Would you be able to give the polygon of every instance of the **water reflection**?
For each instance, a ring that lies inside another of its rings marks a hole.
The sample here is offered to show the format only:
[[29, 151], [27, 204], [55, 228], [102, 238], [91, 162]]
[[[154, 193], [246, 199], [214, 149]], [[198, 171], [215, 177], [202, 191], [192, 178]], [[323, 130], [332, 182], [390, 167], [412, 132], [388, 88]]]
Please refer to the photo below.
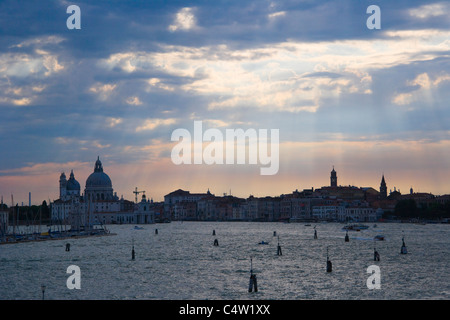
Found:
[[[141, 231], [130, 225], [113, 225], [108, 228], [117, 235], [106, 237], [26, 243], [0, 246], [0, 299], [41, 299], [41, 284], [46, 284], [45, 299], [281, 299], [285, 300], [308, 299], [448, 299], [450, 295], [450, 283], [448, 275], [450, 246], [449, 225], [379, 224], [366, 230], [348, 232], [349, 241], [345, 242], [345, 232], [342, 224], [328, 223], [307, 226], [297, 223], [191, 222], [173, 222], [169, 224], [143, 225]], [[70, 290], [66, 287], [67, 267], [73, 264], [79, 266], [81, 271], [81, 290]], [[367, 268], [372, 264], [379, 265], [381, 273], [381, 290], [368, 290], [366, 283], [368, 277]], [[258, 279], [258, 292], [248, 293], [251, 256], [253, 260], [253, 270]], [[333, 272], [326, 273], [327, 247], [329, 257], [333, 264]], [[409, 253], [400, 255], [403, 236]], [[380, 234], [385, 236], [385, 241], [373, 241], [374, 237]], [[380, 261], [374, 261], [374, 248], [380, 253]], [[282, 255], [277, 255], [278, 240], [282, 249]], [[133, 245], [135, 250], [135, 260], [131, 260]], [[71, 251], [64, 251], [69, 241]], [[215, 238], [220, 245], [214, 246]], [[313, 238], [317, 229], [317, 239]]]

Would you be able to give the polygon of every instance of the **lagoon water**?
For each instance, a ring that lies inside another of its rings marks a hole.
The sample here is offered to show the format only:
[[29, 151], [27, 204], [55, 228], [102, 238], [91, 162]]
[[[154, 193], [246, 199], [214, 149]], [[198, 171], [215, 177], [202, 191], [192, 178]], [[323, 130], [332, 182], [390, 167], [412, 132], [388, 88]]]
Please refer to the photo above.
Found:
[[[438, 224], [423, 225], [392, 223], [378, 223], [377, 228], [370, 224], [369, 230], [349, 231], [350, 242], [344, 242], [343, 224], [333, 223], [321, 223], [308, 226], [302, 223], [218, 222], [175, 222], [165, 224], [141, 225], [142, 230], [135, 230], [133, 225], [111, 225], [107, 228], [116, 235], [111, 236], [0, 245], [0, 299], [15, 299], [26, 300], [42, 298], [41, 285], [46, 285], [45, 299], [58, 300], [98, 300], [148, 299], [157, 300], [244, 300], [355, 299], [441, 299], [446, 300], [450, 298], [450, 225]], [[77, 265], [81, 272], [81, 289], [67, 289], [66, 282], [70, 274], [65, 272], [70, 265]], [[381, 274], [381, 288], [369, 290], [366, 283], [369, 276], [366, 269], [371, 265], [379, 265]], [[248, 293], [251, 256], [253, 263], [253, 270], [258, 280], [258, 292]], [[331, 274], [326, 272], [327, 247], [333, 266]], [[409, 253], [401, 256], [400, 251], [403, 235]], [[380, 254], [381, 261], [373, 261], [374, 245]], [[381, 233], [386, 237], [385, 241], [373, 241], [373, 237]], [[278, 235], [282, 253], [281, 257], [277, 255]], [[131, 251], [134, 243], [135, 260], [131, 260]], [[66, 242], [71, 244], [70, 251], [65, 251]], [[319, 238], [314, 240], [314, 226]], [[265, 245], [259, 244], [262, 240], [270, 243]], [[220, 245], [213, 245], [215, 238]]]

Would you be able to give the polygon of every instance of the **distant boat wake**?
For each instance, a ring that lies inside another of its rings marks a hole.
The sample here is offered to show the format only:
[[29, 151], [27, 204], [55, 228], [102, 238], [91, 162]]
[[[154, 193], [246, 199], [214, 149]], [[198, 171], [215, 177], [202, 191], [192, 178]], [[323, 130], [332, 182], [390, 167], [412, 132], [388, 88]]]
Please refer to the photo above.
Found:
[[371, 237], [370, 238], [366, 237], [351, 237], [353, 238], [349, 238], [353, 240], [372, 241], [385, 241], [386, 239], [385, 237], [381, 238]]

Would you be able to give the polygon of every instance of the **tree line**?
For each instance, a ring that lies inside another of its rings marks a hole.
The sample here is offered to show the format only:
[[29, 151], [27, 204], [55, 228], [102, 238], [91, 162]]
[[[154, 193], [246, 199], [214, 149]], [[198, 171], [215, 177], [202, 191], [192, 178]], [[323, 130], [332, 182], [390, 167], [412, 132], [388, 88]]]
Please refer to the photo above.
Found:
[[24, 224], [35, 224], [40, 223], [44, 224], [50, 222], [51, 218], [51, 214], [50, 209], [46, 201], [44, 200], [41, 205], [32, 205], [31, 207], [27, 206], [21, 206], [17, 205], [9, 208], [6, 204], [0, 204], [0, 211], [9, 211], [9, 224], [11, 225], [15, 223], [23, 225]]
[[432, 203], [428, 205], [418, 205], [414, 199], [408, 199], [404, 200], [399, 200], [395, 206], [394, 215], [400, 218], [415, 218], [433, 220], [438, 220], [448, 218], [450, 218], [450, 201], [443, 203]]

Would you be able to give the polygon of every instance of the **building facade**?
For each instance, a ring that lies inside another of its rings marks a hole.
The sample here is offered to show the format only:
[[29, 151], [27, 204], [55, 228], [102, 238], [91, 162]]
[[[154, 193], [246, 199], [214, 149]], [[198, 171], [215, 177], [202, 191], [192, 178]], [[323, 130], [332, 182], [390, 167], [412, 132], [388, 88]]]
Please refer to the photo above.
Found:
[[104, 172], [102, 163], [98, 157], [94, 166], [94, 170], [87, 179], [85, 185], [84, 194], [80, 193], [81, 188], [72, 170], [69, 178], [67, 181], [65, 173], [61, 173], [59, 181], [60, 193], [60, 198], [51, 204], [51, 216], [53, 223], [60, 224], [68, 224], [74, 229], [79, 229], [83, 226], [99, 224], [134, 223], [138, 224], [145, 223], [155, 223], [155, 210], [152, 210], [153, 206], [152, 202], [147, 200], [144, 194], [140, 203], [136, 203], [123, 199], [119, 199], [113, 189], [112, 181], [108, 175]]
[[9, 221], [9, 211], [1, 211], [0, 209], [0, 236], [2, 236], [6, 235], [8, 231]]

